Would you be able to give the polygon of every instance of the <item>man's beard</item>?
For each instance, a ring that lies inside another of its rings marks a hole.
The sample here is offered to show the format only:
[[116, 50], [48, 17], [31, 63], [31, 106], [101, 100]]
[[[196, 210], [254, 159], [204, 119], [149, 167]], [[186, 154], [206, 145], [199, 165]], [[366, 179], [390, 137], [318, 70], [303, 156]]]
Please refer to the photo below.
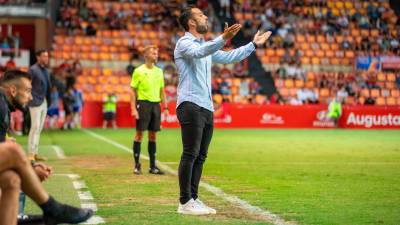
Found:
[[21, 110], [22, 112], [26, 107], [27, 106], [23, 106], [18, 100], [14, 98], [12, 101], [12, 105], [17, 109]]
[[207, 33], [208, 29], [208, 25], [200, 25], [196, 20], [196, 32], [200, 33], [198, 34], [203, 34]]

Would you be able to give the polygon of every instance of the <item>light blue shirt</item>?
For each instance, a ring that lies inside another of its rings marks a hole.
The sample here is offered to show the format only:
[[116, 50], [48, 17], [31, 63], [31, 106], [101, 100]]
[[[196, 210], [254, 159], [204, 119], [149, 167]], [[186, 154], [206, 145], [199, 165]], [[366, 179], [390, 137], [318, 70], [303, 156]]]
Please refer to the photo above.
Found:
[[196, 104], [199, 106], [211, 111], [214, 111], [211, 91], [211, 65], [214, 61], [216, 63], [227, 64], [237, 62], [242, 60], [249, 56], [255, 49], [255, 45], [251, 43], [231, 51], [223, 51], [219, 50], [226, 44], [222, 36], [220, 36], [210, 41], [205, 42], [203, 39], [198, 39], [187, 31], [184, 36], [179, 39], [175, 48], [174, 55], [175, 63], [178, 69], [179, 75], [179, 80], [177, 94], [177, 107], [183, 102], [188, 101]]

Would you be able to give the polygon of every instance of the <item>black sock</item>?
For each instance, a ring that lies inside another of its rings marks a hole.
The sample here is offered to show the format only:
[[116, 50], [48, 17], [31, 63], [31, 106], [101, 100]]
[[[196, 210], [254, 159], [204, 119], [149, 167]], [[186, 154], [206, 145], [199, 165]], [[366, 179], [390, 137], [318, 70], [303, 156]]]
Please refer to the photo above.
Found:
[[134, 141], [133, 146], [134, 159], [136, 166], [139, 162], [140, 155], [141, 149], [141, 142]]
[[154, 142], [150, 142], [149, 140], [148, 145], [148, 150], [150, 161], [150, 168], [154, 168], [155, 166], [156, 150], [156, 143]]
[[63, 206], [52, 197], [50, 195], [48, 201], [38, 206], [43, 210], [43, 214], [48, 215], [54, 215], [58, 213], [62, 207], [60, 206]]

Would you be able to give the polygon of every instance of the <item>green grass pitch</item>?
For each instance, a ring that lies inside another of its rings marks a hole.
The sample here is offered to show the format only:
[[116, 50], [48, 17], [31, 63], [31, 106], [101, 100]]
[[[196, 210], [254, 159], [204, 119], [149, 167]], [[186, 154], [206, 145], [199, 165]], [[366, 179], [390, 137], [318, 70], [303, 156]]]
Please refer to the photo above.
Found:
[[[310, 130], [303, 129], [279, 130], [215, 129], [203, 175], [204, 181], [263, 209], [276, 214], [288, 221], [292, 221], [298, 224], [321, 224], [325, 225], [342, 224], [362, 225], [367, 224], [400, 224], [400, 131], [392, 130]], [[82, 131], [48, 131], [43, 133], [41, 141], [41, 153], [49, 158], [48, 164], [53, 165], [56, 175], [44, 184], [53, 196], [75, 205], [79, 205], [79, 200], [70, 180], [56, 174], [69, 173], [75, 173], [80, 175], [93, 195], [99, 209], [97, 214], [105, 219], [106, 224], [205, 224], [209, 225], [242, 224], [268, 224], [255, 216], [202, 189], [199, 194], [202, 200], [218, 210], [217, 215], [199, 217], [178, 215], [176, 211], [178, 200], [178, 184], [176, 176], [169, 174], [165, 176], [155, 176], [147, 173], [148, 162], [142, 159], [144, 175], [136, 176], [132, 174], [132, 154], [91, 136]], [[157, 151], [158, 160], [177, 170], [181, 149], [180, 129], [166, 129], [158, 134]], [[134, 129], [105, 130], [95, 129], [91, 131], [131, 148]], [[59, 145], [65, 152], [67, 159], [60, 160], [48, 145]], [[29, 201], [26, 211], [36, 213], [41, 212]], [[147, 140], [142, 143], [142, 153], [147, 154]], [[17, 141], [26, 146], [27, 137], [20, 137]]]

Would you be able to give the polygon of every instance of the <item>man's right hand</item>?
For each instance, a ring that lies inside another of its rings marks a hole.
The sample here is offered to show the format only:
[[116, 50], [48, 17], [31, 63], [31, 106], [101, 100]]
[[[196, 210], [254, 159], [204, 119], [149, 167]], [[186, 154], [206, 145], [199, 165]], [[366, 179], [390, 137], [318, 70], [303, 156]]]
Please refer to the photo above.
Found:
[[42, 163], [36, 163], [33, 167], [35, 172], [39, 178], [41, 182], [45, 181], [52, 173], [52, 168]]
[[138, 121], [139, 117], [139, 114], [136, 108], [137, 107], [132, 107], [131, 112], [133, 117], [134, 116]]
[[225, 23], [225, 26], [224, 31], [222, 35], [224, 40], [226, 41], [231, 39], [232, 38], [238, 33], [242, 26], [241, 24], [235, 24], [229, 27], [227, 23]]

